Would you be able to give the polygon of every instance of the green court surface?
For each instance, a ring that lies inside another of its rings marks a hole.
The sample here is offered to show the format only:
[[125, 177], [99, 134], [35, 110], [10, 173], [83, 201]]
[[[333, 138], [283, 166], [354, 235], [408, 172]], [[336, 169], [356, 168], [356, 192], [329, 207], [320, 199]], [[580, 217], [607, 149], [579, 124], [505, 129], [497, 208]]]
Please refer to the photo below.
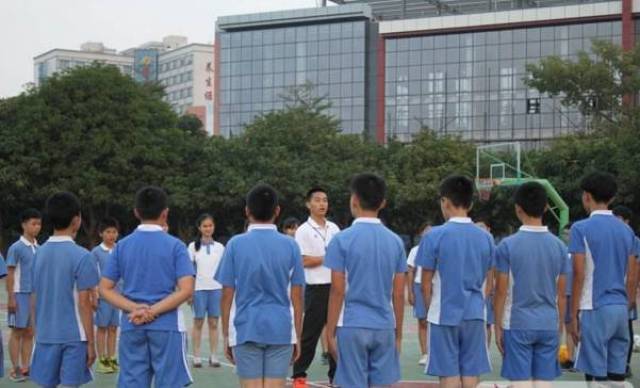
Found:
[[[423, 368], [417, 364], [419, 356], [416, 321], [411, 317], [411, 308], [407, 305], [405, 315], [404, 334], [401, 361], [403, 384], [399, 384], [397, 388], [406, 387], [436, 387], [435, 380], [428, 378], [422, 372]], [[194, 381], [193, 387], [207, 387], [224, 388], [239, 387], [232, 365], [225, 362], [221, 368], [204, 367], [200, 369], [191, 370]], [[5, 372], [10, 366], [7, 343], [9, 333], [6, 324], [6, 296], [4, 280], [0, 284], [0, 325], [2, 332], [5, 360]], [[318, 350], [317, 356], [309, 372], [310, 387], [325, 387], [327, 367], [322, 365], [320, 359], [320, 350]], [[494, 372], [482, 377], [482, 381], [487, 382], [486, 386], [495, 387], [507, 387], [509, 383], [503, 382], [496, 384], [488, 382], [499, 381], [499, 372], [501, 363], [499, 354], [494, 344], [492, 344], [490, 351]], [[90, 387], [115, 387], [117, 376], [95, 374], [95, 381], [85, 386]], [[638, 376], [631, 379], [632, 386], [640, 386], [640, 353], [633, 355], [632, 366], [632, 371]], [[6, 377], [0, 380], [0, 387], [35, 387], [34, 383], [11, 383]], [[583, 379], [582, 375], [574, 373], [565, 373], [560, 380], [579, 382]], [[182, 306], [187, 322], [187, 326], [191, 328], [191, 312], [189, 306]], [[203, 341], [203, 357], [209, 356], [206, 337]], [[575, 384], [575, 388], [584, 384]], [[635, 329], [640, 330], [640, 326]]]

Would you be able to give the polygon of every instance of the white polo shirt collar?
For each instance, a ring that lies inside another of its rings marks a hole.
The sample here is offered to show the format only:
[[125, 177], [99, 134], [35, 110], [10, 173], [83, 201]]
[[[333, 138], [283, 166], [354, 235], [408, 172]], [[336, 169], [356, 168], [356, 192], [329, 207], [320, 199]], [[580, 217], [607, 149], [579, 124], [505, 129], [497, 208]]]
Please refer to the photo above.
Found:
[[20, 241], [27, 246], [30, 247], [35, 248], [33, 247], [38, 247], [38, 245], [37, 241], [33, 242], [33, 243], [28, 240], [28, 239], [23, 236], [20, 236]]
[[613, 216], [613, 212], [610, 210], [596, 210], [590, 213], [590, 217], [595, 216], [593, 215], [598, 215]]
[[523, 225], [518, 229], [521, 231], [531, 232], [542, 233], [548, 232], [548, 227], [546, 226], [535, 226], [527, 225]]
[[329, 225], [329, 223], [326, 219], [324, 226], [322, 226], [315, 221], [315, 220], [310, 217], [309, 217], [307, 221], [313, 228], [320, 229], [328, 229]]
[[379, 218], [373, 217], [358, 217], [360, 218], [356, 218], [353, 222], [355, 224], [359, 223], [374, 224], [381, 224], [381, 220]]
[[70, 236], [51, 236], [50, 238], [49, 236], [48, 242], [56, 243], [63, 242], [74, 242], [73, 238]]
[[107, 247], [106, 244], [102, 243], [101, 242], [100, 247], [103, 251], [108, 252], [110, 253], [112, 250], [112, 248]]
[[450, 222], [457, 223], [468, 224], [473, 223], [470, 217], [453, 217], [448, 220]]
[[259, 230], [272, 230], [277, 231], [277, 226], [274, 224], [250, 224], [248, 228], [248, 231]]
[[137, 231], [146, 232], [162, 232], [163, 228], [159, 225], [153, 224], [141, 224], [137, 226]]

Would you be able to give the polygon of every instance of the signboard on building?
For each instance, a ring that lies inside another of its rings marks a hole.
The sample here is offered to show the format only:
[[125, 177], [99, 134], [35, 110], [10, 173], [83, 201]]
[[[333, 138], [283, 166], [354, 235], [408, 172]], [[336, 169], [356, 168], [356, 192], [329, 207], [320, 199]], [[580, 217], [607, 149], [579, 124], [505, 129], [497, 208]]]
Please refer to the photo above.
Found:
[[158, 51], [155, 49], [136, 49], [134, 52], [134, 80], [138, 82], [152, 82], [158, 80]]

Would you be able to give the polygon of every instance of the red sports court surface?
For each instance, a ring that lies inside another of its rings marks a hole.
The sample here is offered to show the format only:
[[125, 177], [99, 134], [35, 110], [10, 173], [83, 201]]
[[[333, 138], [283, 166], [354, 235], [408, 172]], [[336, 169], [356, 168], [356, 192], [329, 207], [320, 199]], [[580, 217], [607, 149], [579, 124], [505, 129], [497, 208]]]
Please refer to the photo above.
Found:
[[[434, 382], [418, 381], [404, 381], [393, 385], [392, 384], [392, 388], [437, 388], [438, 384]], [[331, 388], [331, 386], [326, 382], [308, 382], [309, 388]], [[291, 385], [289, 384], [286, 386], [291, 387]]]

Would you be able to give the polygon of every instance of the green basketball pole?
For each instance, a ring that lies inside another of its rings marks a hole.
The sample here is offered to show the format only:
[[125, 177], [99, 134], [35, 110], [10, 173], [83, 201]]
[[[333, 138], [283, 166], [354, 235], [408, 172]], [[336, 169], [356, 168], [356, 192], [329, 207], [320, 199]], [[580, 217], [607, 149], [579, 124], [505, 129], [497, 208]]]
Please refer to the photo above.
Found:
[[[506, 143], [483, 145], [476, 147], [476, 184], [479, 185], [482, 180], [491, 179], [490, 185], [501, 186], [518, 186], [526, 182], [536, 182], [542, 185], [545, 189], [551, 206], [549, 210], [556, 219], [559, 225], [558, 231], [558, 235], [562, 237], [562, 232], [569, 222], [569, 208], [553, 185], [546, 179], [537, 178], [528, 174], [522, 170], [521, 159], [521, 146], [519, 142]], [[488, 160], [489, 171], [488, 174], [483, 176], [481, 155]], [[502, 176], [498, 177], [494, 176], [493, 171], [494, 165], [502, 167]], [[504, 156], [509, 154], [509, 152], [515, 152], [515, 160], [506, 160]], [[510, 177], [506, 177], [505, 170], [515, 173]], [[502, 151], [501, 148], [512, 147], [514, 151]]]

